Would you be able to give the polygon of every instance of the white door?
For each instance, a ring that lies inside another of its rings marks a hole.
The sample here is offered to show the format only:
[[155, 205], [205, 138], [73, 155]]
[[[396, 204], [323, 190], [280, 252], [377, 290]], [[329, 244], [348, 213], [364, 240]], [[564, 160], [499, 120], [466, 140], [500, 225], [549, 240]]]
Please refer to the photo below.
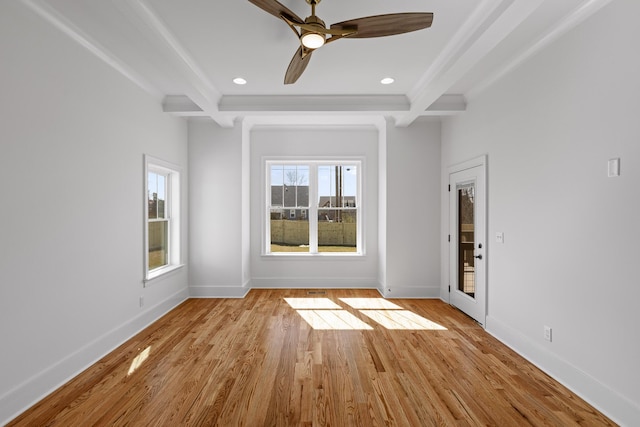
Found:
[[470, 316], [484, 326], [486, 313], [486, 265], [487, 260], [486, 241], [486, 198], [485, 175], [486, 165], [483, 157], [474, 162], [467, 163], [450, 169], [449, 182], [450, 206], [450, 279], [449, 285], [450, 297], [450, 303]]

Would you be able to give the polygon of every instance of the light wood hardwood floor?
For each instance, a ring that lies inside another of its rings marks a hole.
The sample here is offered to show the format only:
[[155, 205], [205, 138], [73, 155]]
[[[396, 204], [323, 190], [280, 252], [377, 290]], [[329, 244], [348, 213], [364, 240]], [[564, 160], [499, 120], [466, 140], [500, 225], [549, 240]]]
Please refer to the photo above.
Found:
[[615, 425], [598, 411], [492, 337], [462, 313], [438, 300], [383, 300], [375, 290], [327, 290], [325, 295], [304, 290], [252, 290], [245, 299], [194, 299], [188, 300], [13, 421], [9, 426], [186, 426], [285, 426], [463, 426], [482, 425], [505, 426], [598, 426]]

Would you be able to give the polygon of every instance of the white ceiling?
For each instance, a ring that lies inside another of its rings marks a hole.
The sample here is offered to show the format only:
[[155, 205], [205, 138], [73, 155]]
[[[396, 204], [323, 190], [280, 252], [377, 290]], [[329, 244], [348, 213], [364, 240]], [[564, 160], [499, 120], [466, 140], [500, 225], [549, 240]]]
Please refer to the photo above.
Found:
[[[343, 39], [317, 50], [303, 75], [294, 85], [283, 85], [285, 71], [299, 43], [285, 23], [245, 0], [21, 0], [24, 4], [115, 68], [162, 102], [166, 112], [187, 116], [208, 116], [223, 126], [230, 126], [236, 118], [246, 116], [286, 116], [310, 114], [356, 115], [371, 114], [394, 117], [398, 125], [408, 125], [419, 116], [457, 114], [464, 110], [466, 99], [478, 93], [527, 58], [596, 11], [611, 0], [322, 0], [315, 12], [328, 24], [365, 16], [403, 12], [434, 12], [432, 28], [400, 35], [370, 39]], [[303, 18], [311, 14], [306, 0], [281, 0], [282, 4]], [[380, 79], [390, 76], [396, 80], [393, 85], [380, 85]], [[239, 75], [249, 82], [241, 87], [231, 80]]]

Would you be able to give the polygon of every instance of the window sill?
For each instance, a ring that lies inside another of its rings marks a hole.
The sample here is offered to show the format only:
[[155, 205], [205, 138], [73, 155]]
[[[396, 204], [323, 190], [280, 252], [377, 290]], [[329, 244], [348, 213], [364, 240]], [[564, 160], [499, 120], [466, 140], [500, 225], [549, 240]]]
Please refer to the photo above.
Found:
[[175, 264], [171, 265], [165, 267], [154, 270], [148, 273], [146, 278], [143, 281], [145, 288], [149, 283], [176, 271], [182, 268], [185, 264]]
[[290, 253], [273, 253], [261, 254], [261, 257], [265, 259], [302, 259], [318, 258], [333, 259], [361, 259], [365, 258], [365, 254], [361, 253], [329, 253], [319, 253], [315, 254], [307, 253], [298, 253], [292, 252]]

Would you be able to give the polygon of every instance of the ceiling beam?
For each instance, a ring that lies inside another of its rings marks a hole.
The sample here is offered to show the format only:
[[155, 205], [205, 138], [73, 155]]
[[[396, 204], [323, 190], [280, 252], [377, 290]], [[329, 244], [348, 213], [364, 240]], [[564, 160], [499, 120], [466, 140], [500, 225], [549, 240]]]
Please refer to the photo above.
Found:
[[244, 111], [249, 112], [298, 111], [302, 112], [307, 111], [354, 111], [358, 112], [385, 111], [407, 111], [409, 107], [409, 102], [405, 95], [379, 95], [329, 96], [325, 95], [317, 96], [296, 95], [292, 96], [244, 96], [224, 96], [219, 105], [219, 110], [227, 112], [232, 111], [239, 112]]
[[129, 66], [116, 55], [66, 18], [57, 10], [50, 5], [41, 0], [22, 0], [22, 3], [46, 21], [85, 48], [94, 55], [153, 97], [159, 100], [163, 97], [161, 91], [134, 69]]
[[166, 24], [145, 0], [113, 0], [119, 9], [136, 27], [141, 32], [162, 51], [169, 62], [179, 72], [181, 79], [187, 88], [186, 95], [193, 102], [207, 115], [224, 127], [232, 126], [225, 115], [221, 115], [217, 106], [222, 95], [210, 80], [202, 68], [183, 45], [179, 42], [177, 37], [171, 32]]
[[463, 113], [466, 109], [466, 100], [464, 96], [460, 94], [444, 94], [430, 105], [424, 112], [419, 115], [424, 116], [448, 116]]
[[425, 73], [416, 86], [408, 94], [412, 106], [407, 113], [394, 115], [397, 126], [408, 126], [421, 115], [455, 83], [467, 73], [487, 54], [500, 42], [504, 39], [542, 4], [544, 0], [483, 0], [453, 39], [449, 43], [433, 64]]
[[[280, 115], [293, 122], [297, 122], [299, 117], [317, 116], [322, 117], [333, 116], [351, 117], [376, 116], [391, 117], [395, 114], [409, 111], [409, 103], [404, 95], [345, 96], [224, 96], [219, 105], [216, 121], [223, 126], [232, 126], [234, 121], [238, 118], [251, 117], [260, 117]], [[186, 95], [173, 95], [164, 97], [163, 104], [163, 111], [177, 116], [188, 117], [209, 117], [208, 113]], [[460, 113], [466, 110], [466, 102], [463, 95], [443, 95], [419, 115], [426, 116], [446, 116]]]
[[227, 114], [219, 114], [218, 103], [222, 95], [209, 80], [205, 73], [158, 16], [144, 0], [112, 0], [122, 14], [162, 52], [169, 61], [169, 65], [178, 71], [186, 87], [186, 97], [191, 104], [196, 104], [197, 108], [184, 104], [176, 104], [175, 99], [167, 98], [158, 88], [141, 74], [94, 38], [74, 24], [55, 8], [42, 0], [21, 0], [26, 6], [87, 50], [156, 99], [163, 102], [163, 109], [176, 115], [193, 116], [208, 116], [225, 128], [233, 126]]
[[187, 117], [202, 117], [207, 116], [207, 113], [198, 105], [185, 95], [169, 95], [164, 98], [162, 104], [163, 108], [163, 112], [178, 116]]
[[523, 63], [529, 58], [539, 52], [602, 8], [613, 0], [587, 0], [574, 9], [541, 35], [523, 48], [519, 54], [504, 63], [493, 73], [466, 93], [467, 98], [473, 98], [482, 92]]

